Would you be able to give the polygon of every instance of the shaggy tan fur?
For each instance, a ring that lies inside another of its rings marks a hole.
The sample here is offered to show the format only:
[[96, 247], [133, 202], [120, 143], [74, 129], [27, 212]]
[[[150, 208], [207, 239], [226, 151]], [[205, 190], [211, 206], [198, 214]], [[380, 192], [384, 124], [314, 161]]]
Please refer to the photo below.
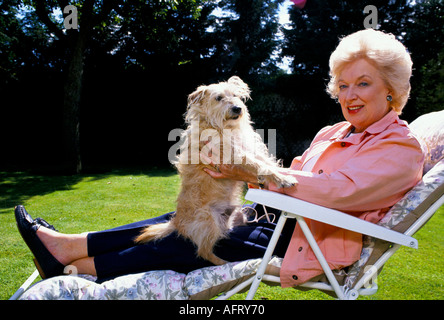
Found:
[[[212, 252], [217, 241], [228, 236], [229, 230], [235, 226], [244, 224], [246, 219], [242, 213], [240, 199], [243, 183], [227, 179], [214, 179], [202, 170], [206, 168], [217, 169], [217, 163], [232, 164], [243, 166], [260, 177], [264, 181], [273, 182], [283, 187], [288, 187], [295, 183], [293, 178], [283, 174], [279, 164], [269, 153], [259, 134], [252, 129], [249, 113], [244, 103], [249, 97], [250, 91], [247, 85], [238, 76], [233, 76], [226, 82], [199, 87], [188, 98], [188, 106], [185, 118], [188, 128], [184, 131], [180, 155], [175, 164], [181, 178], [181, 190], [177, 200], [177, 209], [175, 215], [169, 222], [153, 225], [146, 228], [135, 241], [142, 243], [163, 238], [175, 231], [197, 245], [197, 255], [217, 265], [227, 263]], [[205, 163], [201, 157], [201, 153], [212, 157], [214, 166]]]

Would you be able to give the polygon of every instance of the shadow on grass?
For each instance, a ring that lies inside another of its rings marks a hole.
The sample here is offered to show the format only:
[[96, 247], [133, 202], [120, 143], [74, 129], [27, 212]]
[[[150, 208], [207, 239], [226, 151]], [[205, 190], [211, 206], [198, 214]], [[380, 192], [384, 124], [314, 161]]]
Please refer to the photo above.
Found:
[[162, 176], [166, 177], [176, 174], [175, 170], [167, 167], [163, 168], [154, 167], [149, 169], [145, 168], [129, 168], [102, 170], [99, 174], [92, 171], [76, 175], [62, 175], [40, 174], [32, 172], [0, 172], [0, 214], [9, 213], [17, 205], [22, 204], [30, 198], [34, 196], [44, 195], [58, 191], [70, 190], [75, 185], [87, 177], [91, 181], [106, 179], [112, 176], [117, 176], [134, 175], [132, 176], [142, 175], [154, 177]]

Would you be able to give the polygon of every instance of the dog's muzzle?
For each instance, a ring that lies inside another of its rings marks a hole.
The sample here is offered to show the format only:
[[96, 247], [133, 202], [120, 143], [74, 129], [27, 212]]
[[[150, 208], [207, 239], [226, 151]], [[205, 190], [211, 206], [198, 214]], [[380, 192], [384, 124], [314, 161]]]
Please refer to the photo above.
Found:
[[237, 106], [233, 106], [232, 108], [231, 106], [230, 113], [230, 119], [236, 120], [237, 119], [242, 115], [242, 108]]

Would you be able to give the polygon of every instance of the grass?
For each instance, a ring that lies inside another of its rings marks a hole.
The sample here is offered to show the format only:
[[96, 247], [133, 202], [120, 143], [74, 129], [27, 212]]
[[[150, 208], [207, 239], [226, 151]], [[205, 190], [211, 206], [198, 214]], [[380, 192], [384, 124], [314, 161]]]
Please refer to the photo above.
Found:
[[[73, 176], [53, 176], [35, 175], [22, 172], [0, 172], [0, 300], [8, 299], [33, 271], [32, 255], [22, 240], [16, 228], [13, 209], [16, 204], [24, 204], [34, 218], [41, 216], [54, 225], [62, 232], [73, 233], [106, 229], [156, 216], [175, 209], [175, 199], [179, 189], [179, 178], [174, 171], [166, 169], [132, 170], [116, 170], [101, 174], [85, 174]], [[415, 234], [420, 246], [419, 250], [403, 248], [387, 263], [378, 279], [379, 292], [368, 299], [407, 299], [411, 300], [428, 299], [444, 300], [444, 233], [442, 228], [444, 217], [444, 205], [422, 230]], [[278, 287], [269, 287], [261, 284], [256, 297], [260, 299], [282, 300], [291, 299], [332, 299], [327, 295], [318, 291], [301, 292], [293, 289], [282, 289]], [[234, 299], [243, 299], [247, 293], [234, 295]]]

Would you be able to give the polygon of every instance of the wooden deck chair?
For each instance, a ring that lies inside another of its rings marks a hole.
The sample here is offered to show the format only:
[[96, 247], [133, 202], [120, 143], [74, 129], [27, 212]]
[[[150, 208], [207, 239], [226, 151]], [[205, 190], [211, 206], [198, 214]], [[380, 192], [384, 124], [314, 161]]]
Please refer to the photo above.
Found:
[[[428, 149], [425, 162], [423, 179], [396, 204], [391, 209], [377, 225], [335, 210], [323, 207], [284, 195], [264, 190], [248, 190], [245, 199], [284, 211], [278, 222], [269, 246], [254, 278], [247, 279], [249, 283], [243, 283], [226, 293], [221, 299], [225, 299], [251, 284], [247, 298], [252, 300], [261, 282], [280, 284], [279, 267], [283, 259], [274, 259], [271, 263], [276, 267], [270, 268], [270, 262], [274, 248], [284, 225], [287, 219], [296, 219], [308, 241], [325, 273], [323, 277], [319, 277], [297, 287], [301, 289], [318, 289], [328, 293], [340, 299], [356, 299], [360, 295], [371, 295], [377, 292], [378, 286], [374, 280], [386, 262], [402, 245], [413, 248], [418, 248], [418, 241], [411, 237], [428, 221], [444, 202], [444, 110], [422, 116], [413, 122], [410, 126], [415, 135], [424, 141]], [[363, 247], [360, 260], [345, 270], [330, 270], [330, 269], [310, 230], [305, 222], [304, 218], [315, 220], [363, 234]]]

